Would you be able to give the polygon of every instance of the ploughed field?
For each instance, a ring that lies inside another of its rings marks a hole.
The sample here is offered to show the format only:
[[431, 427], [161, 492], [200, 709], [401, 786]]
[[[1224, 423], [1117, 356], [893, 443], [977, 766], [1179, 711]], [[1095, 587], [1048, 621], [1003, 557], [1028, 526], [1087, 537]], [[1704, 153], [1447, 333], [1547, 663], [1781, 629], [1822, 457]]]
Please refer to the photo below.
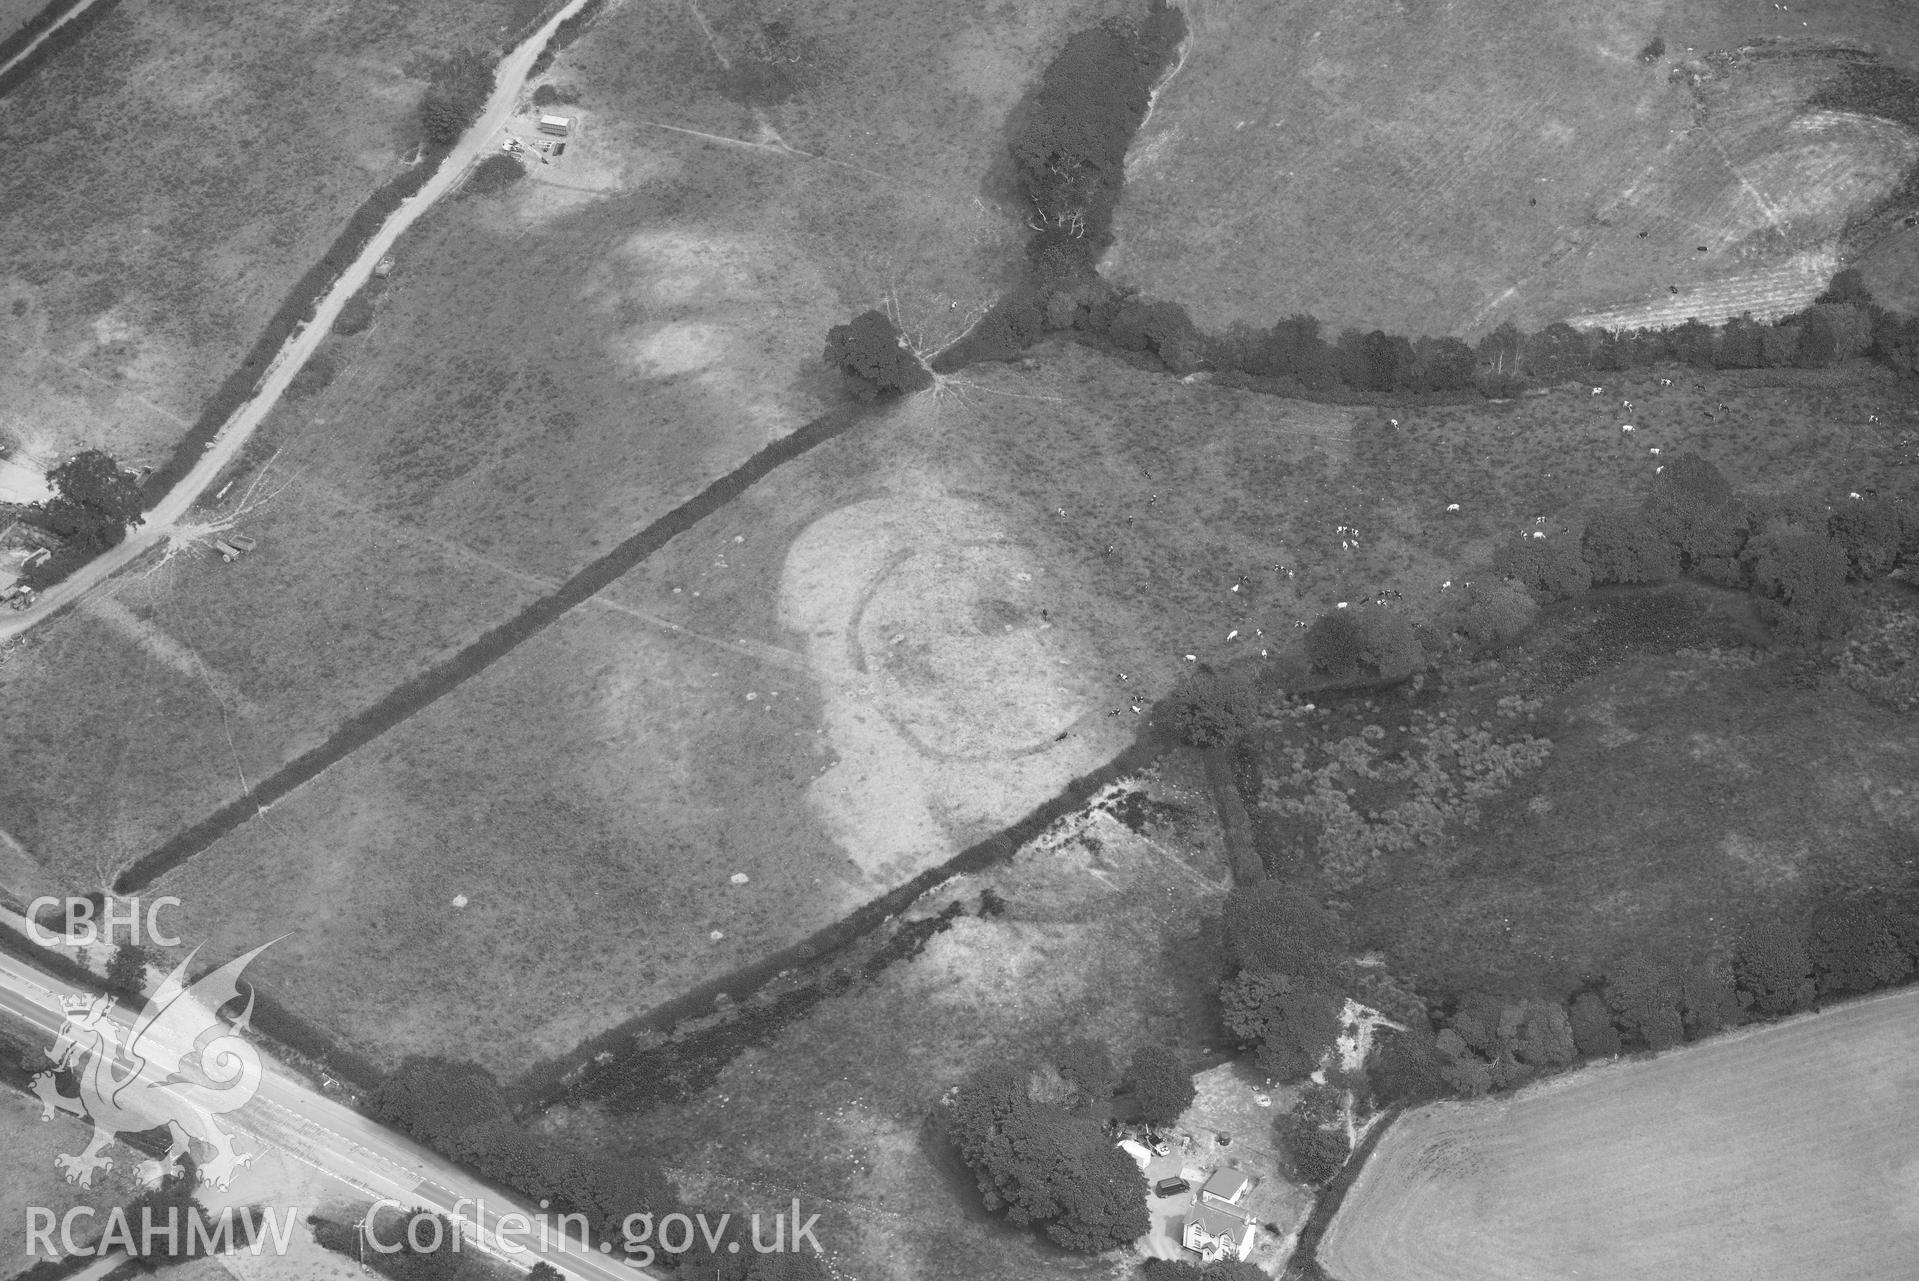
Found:
[[1319, 1263], [1339, 1281], [1549, 1281], [1579, 1277], [1684, 1276], [1690, 1281], [1865, 1280], [1908, 1275], [1919, 1245], [1919, 991], [1907, 989], [1645, 1060], [1589, 1069], [1500, 1102], [1436, 1105], [1405, 1115], [1383, 1139], [1319, 1247]]

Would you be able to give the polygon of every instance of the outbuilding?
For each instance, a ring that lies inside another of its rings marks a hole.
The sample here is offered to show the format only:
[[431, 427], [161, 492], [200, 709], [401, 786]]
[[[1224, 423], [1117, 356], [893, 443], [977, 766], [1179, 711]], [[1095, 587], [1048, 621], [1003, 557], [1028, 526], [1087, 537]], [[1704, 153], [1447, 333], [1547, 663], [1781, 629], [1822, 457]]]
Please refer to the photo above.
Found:
[[574, 120], [568, 117], [549, 115], [542, 115], [539, 121], [538, 127], [541, 132], [563, 137], [568, 136]]

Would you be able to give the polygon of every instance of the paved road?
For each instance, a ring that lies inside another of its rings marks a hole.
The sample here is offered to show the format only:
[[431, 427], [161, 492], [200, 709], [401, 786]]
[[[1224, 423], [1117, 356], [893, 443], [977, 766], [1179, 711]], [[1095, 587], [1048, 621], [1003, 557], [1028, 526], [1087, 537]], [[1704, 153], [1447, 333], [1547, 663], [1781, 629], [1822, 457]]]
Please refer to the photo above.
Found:
[[411, 199], [400, 206], [318, 305], [314, 318], [291, 336], [270, 365], [259, 391], [226, 422], [194, 469], [157, 504], [121, 545], [75, 572], [68, 580], [43, 592], [34, 607], [26, 612], [0, 611], [0, 643], [24, 633], [65, 605], [73, 603], [170, 535], [273, 408], [294, 377], [319, 346], [345, 303], [366, 284], [379, 261], [390, 252], [401, 235], [435, 202], [457, 186], [471, 166], [498, 145], [498, 135], [512, 115], [533, 62], [559, 24], [583, 6], [585, 0], [572, 0], [526, 41], [506, 55], [497, 68], [495, 90], [485, 110], [430, 181]]
[[[373, 1199], [388, 1198], [411, 1207], [422, 1206], [453, 1216], [458, 1209], [472, 1226], [467, 1236], [494, 1254], [502, 1214], [521, 1214], [537, 1224], [537, 1211], [512, 1202], [432, 1152], [332, 1100], [262, 1053], [263, 1077], [251, 1102], [221, 1118], [241, 1151], [257, 1152], [276, 1147]], [[0, 953], [0, 1015], [25, 1021], [43, 1034], [50, 1047], [65, 1020], [59, 998], [90, 994], [9, 954]], [[584, 1249], [577, 1241], [563, 1251], [555, 1241], [540, 1249], [537, 1230], [524, 1240], [528, 1249], [512, 1261], [525, 1268], [542, 1259], [579, 1281], [650, 1281], [654, 1274]], [[246, 1172], [242, 1169], [231, 1186], [244, 1203]], [[118, 1161], [137, 1159], [126, 1148], [111, 1151]], [[116, 1008], [114, 1015], [124, 1029], [133, 1021]], [[484, 1202], [484, 1214], [476, 1213], [473, 1205]]]

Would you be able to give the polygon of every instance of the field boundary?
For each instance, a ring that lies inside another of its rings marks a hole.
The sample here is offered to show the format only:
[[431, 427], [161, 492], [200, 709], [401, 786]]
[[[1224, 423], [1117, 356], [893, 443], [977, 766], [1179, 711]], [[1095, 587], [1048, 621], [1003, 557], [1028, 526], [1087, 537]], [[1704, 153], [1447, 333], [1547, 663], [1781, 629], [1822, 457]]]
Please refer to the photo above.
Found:
[[1375, 1123], [1335, 1177], [1320, 1194], [1305, 1224], [1301, 1227], [1294, 1250], [1281, 1281], [1336, 1281], [1319, 1265], [1316, 1255], [1318, 1246], [1383, 1137], [1406, 1109], [1393, 1107]]
[[0, 98], [4, 98], [54, 56], [68, 48], [117, 8], [119, 0], [54, 0], [0, 43]]
[[[590, 1101], [616, 1093], [620, 1075], [647, 1052], [639, 1039], [646, 1033], [670, 1033], [678, 1023], [711, 1016], [720, 997], [730, 998], [733, 1018], [754, 1015], [738, 1006], [788, 970], [804, 967], [822, 967], [948, 881], [1010, 860], [1018, 850], [1112, 783], [1147, 768], [1169, 748], [1147, 725], [1133, 744], [1090, 773], [1073, 778], [1060, 791], [1016, 821], [802, 940], [722, 977], [708, 981], [585, 1042], [565, 1056], [531, 1068], [509, 1087], [518, 1108], [535, 1111], [560, 1103]], [[767, 1018], [764, 1034], [776, 1031], [781, 1022]]]
[[241, 796], [137, 860], [115, 880], [115, 893], [131, 893], [190, 860], [258, 813], [466, 682], [612, 583], [777, 468], [860, 425], [869, 415], [857, 407], [832, 410], [757, 452], [751, 458], [572, 575], [555, 590], [401, 685], [344, 723], [320, 744], [268, 776]]

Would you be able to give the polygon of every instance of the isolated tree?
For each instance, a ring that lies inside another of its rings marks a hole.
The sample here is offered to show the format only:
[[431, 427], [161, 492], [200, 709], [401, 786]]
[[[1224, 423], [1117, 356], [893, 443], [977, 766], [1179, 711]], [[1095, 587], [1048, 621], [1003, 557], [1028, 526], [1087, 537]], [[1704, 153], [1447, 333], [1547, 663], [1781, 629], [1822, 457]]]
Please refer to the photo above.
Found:
[[1657, 61], [1666, 54], [1666, 45], [1662, 37], [1656, 36], [1639, 51], [1638, 57], [1640, 61], [1649, 63]]
[[1804, 938], [1798, 928], [1783, 921], [1765, 921], [1751, 930], [1741, 944], [1734, 959], [1734, 973], [1741, 1002], [1762, 1015], [1776, 1016], [1793, 1013], [1811, 1006], [1816, 991]]
[[1174, 1051], [1162, 1046], [1146, 1044], [1135, 1051], [1126, 1074], [1127, 1083], [1142, 1118], [1155, 1125], [1171, 1124], [1195, 1101], [1197, 1094], [1192, 1075]]
[[828, 332], [823, 359], [843, 372], [856, 392], [864, 400], [922, 390], [933, 385], [933, 376], [907, 346], [897, 326], [890, 317], [878, 309], [865, 312], [846, 324], [836, 326]]
[[1349, 947], [1346, 929], [1341, 920], [1308, 892], [1284, 881], [1269, 879], [1235, 887], [1228, 892], [1221, 924], [1224, 949], [1229, 964], [1238, 970], [1283, 974], [1315, 982], [1328, 982], [1344, 968]]

